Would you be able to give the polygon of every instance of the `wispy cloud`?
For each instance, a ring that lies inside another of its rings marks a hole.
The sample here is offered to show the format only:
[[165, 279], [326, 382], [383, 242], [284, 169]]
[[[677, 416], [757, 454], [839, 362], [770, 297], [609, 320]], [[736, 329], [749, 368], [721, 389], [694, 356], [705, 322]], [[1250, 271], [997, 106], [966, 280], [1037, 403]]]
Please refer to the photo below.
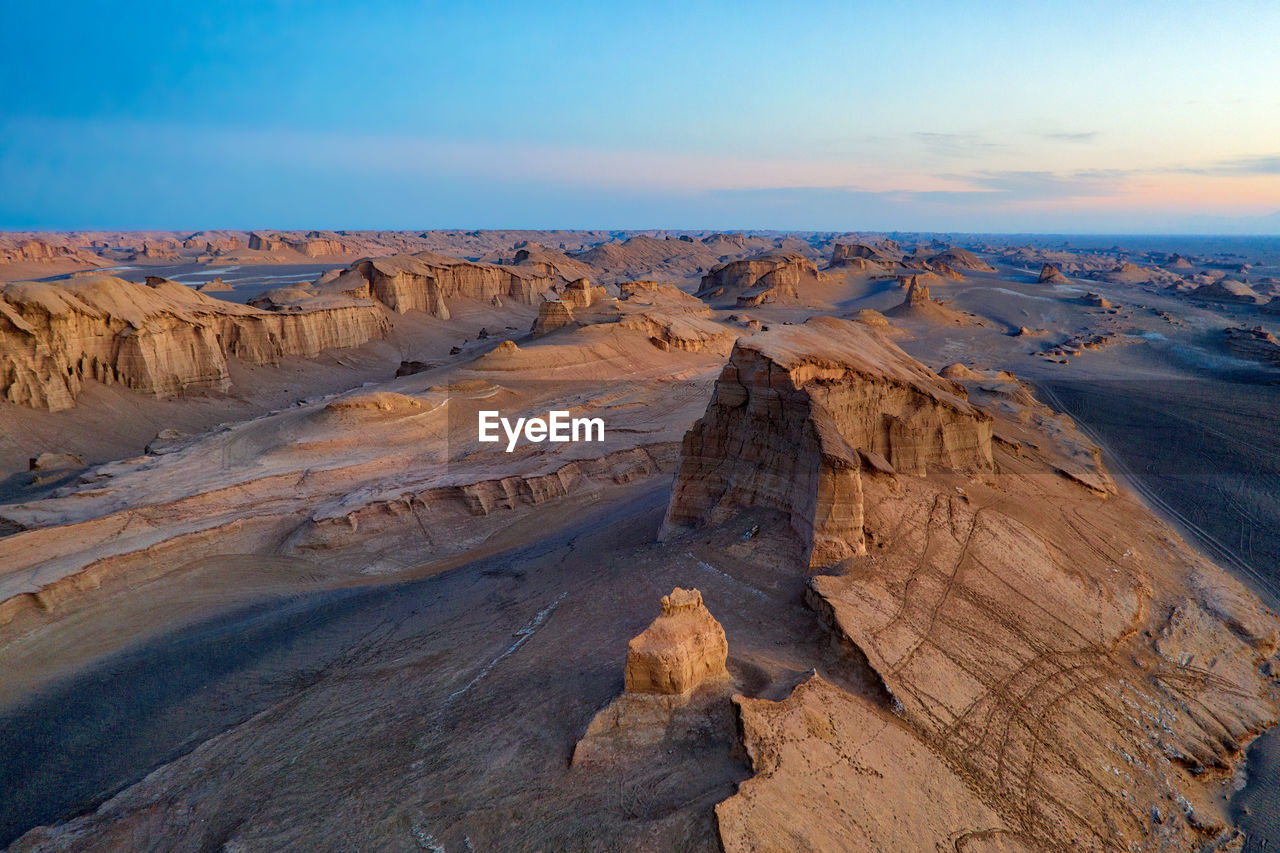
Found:
[[976, 134], [918, 131], [911, 134], [912, 138], [934, 153], [952, 156], [975, 156], [1006, 147], [1001, 143], [994, 142]]
[[1101, 134], [1097, 131], [1089, 131], [1085, 132], [1046, 132], [1038, 134], [1041, 138], [1056, 141], [1074, 143], [1090, 143], [1095, 141]]

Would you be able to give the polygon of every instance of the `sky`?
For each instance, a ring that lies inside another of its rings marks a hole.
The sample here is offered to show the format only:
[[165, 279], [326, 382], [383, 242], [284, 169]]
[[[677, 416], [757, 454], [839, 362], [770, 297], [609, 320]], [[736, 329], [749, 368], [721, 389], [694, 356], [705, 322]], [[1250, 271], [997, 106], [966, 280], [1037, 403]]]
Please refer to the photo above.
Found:
[[785, 229], [1077, 233], [1280, 233], [1280, 2], [1090, 2], [733, 2], [563, 3], [256, 0], [204, 3], [0, 0], [0, 229], [433, 228]]

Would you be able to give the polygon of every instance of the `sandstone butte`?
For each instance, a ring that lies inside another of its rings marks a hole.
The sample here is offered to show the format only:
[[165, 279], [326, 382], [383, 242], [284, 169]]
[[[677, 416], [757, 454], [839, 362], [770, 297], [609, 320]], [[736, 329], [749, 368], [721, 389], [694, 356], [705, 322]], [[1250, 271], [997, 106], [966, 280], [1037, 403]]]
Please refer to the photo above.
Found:
[[680, 470], [662, 534], [669, 537], [685, 527], [722, 521], [743, 508], [762, 506], [788, 513], [792, 528], [812, 547], [807, 562], [814, 568], [866, 551], [861, 532], [864, 512], [860, 472], [863, 463], [883, 470], [922, 475], [933, 465], [991, 470], [992, 417], [967, 403], [952, 384], [936, 376], [865, 326], [832, 318], [813, 318], [803, 326], [786, 327], [739, 340], [717, 384], [707, 413], [684, 438]]
[[[661, 599], [661, 613], [650, 626], [629, 642], [625, 673], [625, 692], [597, 714], [576, 747], [573, 758], [574, 766], [610, 763], [639, 746], [662, 740], [672, 719], [672, 711], [696, 701], [726, 700], [729, 675], [726, 666], [728, 647], [723, 628], [705, 607], [700, 590], [677, 588]], [[695, 698], [695, 693], [701, 689], [705, 695]]]
[[[781, 512], [809, 546], [808, 603], [846, 660], [866, 667], [877, 688], [863, 692], [814, 673], [781, 702], [735, 695], [741, 736], [755, 774], [715, 810], [725, 850], [1080, 850], [1237, 849], [1241, 839], [1224, 816], [1224, 796], [1246, 744], [1277, 719], [1277, 699], [1260, 664], [1277, 650], [1277, 619], [1234, 579], [1190, 549], [1136, 501], [1108, 487], [1100, 463], [1070, 446], [1048, 412], [1010, 377], [968, 379], [969, 371], [952, 370], [967, 386], [937, 376], [870, 329], [845, 321], [817, 318], [738, 341], [704, 416], [686, 436], [663, 535], [731, 520], [742, 510]], [[1100, 479], [1066, 476], [1071, 455]]]

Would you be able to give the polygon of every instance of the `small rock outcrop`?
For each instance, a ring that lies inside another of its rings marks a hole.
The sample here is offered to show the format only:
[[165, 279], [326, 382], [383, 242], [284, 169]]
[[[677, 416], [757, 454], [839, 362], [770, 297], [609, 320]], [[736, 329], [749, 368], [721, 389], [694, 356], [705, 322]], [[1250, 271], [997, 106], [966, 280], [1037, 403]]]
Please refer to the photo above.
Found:
[[531, 328], [532, 334], [536, 337], [545, 335], [562, 328], [577, 325], [572, 308], [566, 302], [559, 300], [542, 302], [539, 308], [539, 313]]
[[560, 300], [573, 308], [587, 308], [607, 298], [607, 290], [602, 286], [592, 285], [588, 278], [579, 278], [567, 284], [561, 294]]
[[1273, 365], [1280, 366], [1280, 340], [1262, 326], [1250, 327], [1233, 327], [1225, 330], [1227, 348], [1238, 357]]
[[831, 267], [851, 266], [860, 271], [865, 271], [871, 268], [883, 269], [893, 264], [894, 259], [881, 253], [874, 248], [863, 243], [851, 244], [834, 243], [830, 263]]
[[611, 763], [636, 748], [663, 740], [675, 711], [687, 705], [727, 699], [731, 681], [726, 667], [728, 648], [724, 629], [704, 605], [700, 590], [676, 588], [661, 600], [661, 613], [647, 629], [630, 641], [626, 667], [624, 693], [596, 715], [574, 750], [572, 765]]
[[1070, 283], [1070, 279], [1063, 274], [1058, 268], [1046, 262], [1043, 266], [1038, 278], [1038, 282], [1042, 284], [1066, 284]]
[[930, 466], [991, 470], [992, 419], [968, 404], [957, 386], [941, 378], [863, 324], [817, 316], [801, 326], [782, 326], [739, 340], [716, 386], [705, 416], [685, 435], [678, 472], [661, 537], [669, 538], [688, 528], [725, 521], [743, 508], [764, 507], [784, 512], [808, 549], [811, 569], [828, 565], [863, 552], [862, 460], [871, 453], [899, 473], [923, 475]]

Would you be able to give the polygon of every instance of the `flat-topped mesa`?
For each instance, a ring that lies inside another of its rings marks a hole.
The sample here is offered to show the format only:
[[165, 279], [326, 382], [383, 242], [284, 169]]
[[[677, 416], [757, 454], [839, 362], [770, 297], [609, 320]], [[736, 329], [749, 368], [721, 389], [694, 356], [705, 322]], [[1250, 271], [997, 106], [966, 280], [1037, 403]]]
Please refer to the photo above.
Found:
[[766, 303], [799, 298], [801, 287], [806, 284], [816, 284], [819, 279], [816, 264], [795, 252], [778, 253], [774, 252], [718, 265], [703, 277], [697, 295], [701, 298], [710, 298], [725, 295], [737, 296], [737, 307], [751, 307]]
[[272, 363], [287, 355], [313, 357], [325, 349], [357, 346], [386, 335], [390, 326], [378, 305], [340, 297], [312, 297], [301, 291], [297, 302], [271, 305], [272, 310], [218, 300], [171, 281], [150, 276], [146, 285], [105, 276], [93, 276], [58, 282], [22, 282], [0, 287], [0, 357], [8, 366], [0, 376], [0, 398], [36, 408], [55, 410], [70, 408], [87, 378], [161, 396], [190, 391], [226, 391], [230, 385], [227, 357], [237, 357], [252, 363]]
[[661, 599], [662, 612], [646, 630], [630, 641], [625, 676], [625, 690], [629, 693], [672, 695], [687, 694], [705, 681], [726, 676], [727, 642], [723, 629], [706, 608], [699, 590], [677, 588]]
[[359, 260], [335, 278], [320, 281], [319, 289], [359, 298], [374, 298], [399, 314], [417, 309], [442, 319], [450, 318], [447, 300], [454, 298], [468, 298], [492, 304], [507, 300], [529, 305], [536, 304], [542, 294], [564, 280], [541, 263], [527, 268], [472, 262], [429, 252]]
[[864, 462], [878, 471], [925, 475], [930, 467], [992, 470], [992, 418], [963, 399], [963, 390], [940, 377], [861, 323], [816, 316], [801, 326], [782, 326], [739, 340], [717, 382], [707, 412], [684, 437], [679, 468], [661, 536], [667, 539], [687, 528], [726, 521], [740, 510], [758, 506], [787, 513], [791, 526], [809, 547], [808, 565], [816, 569], [864, 552], [861, 468]]

